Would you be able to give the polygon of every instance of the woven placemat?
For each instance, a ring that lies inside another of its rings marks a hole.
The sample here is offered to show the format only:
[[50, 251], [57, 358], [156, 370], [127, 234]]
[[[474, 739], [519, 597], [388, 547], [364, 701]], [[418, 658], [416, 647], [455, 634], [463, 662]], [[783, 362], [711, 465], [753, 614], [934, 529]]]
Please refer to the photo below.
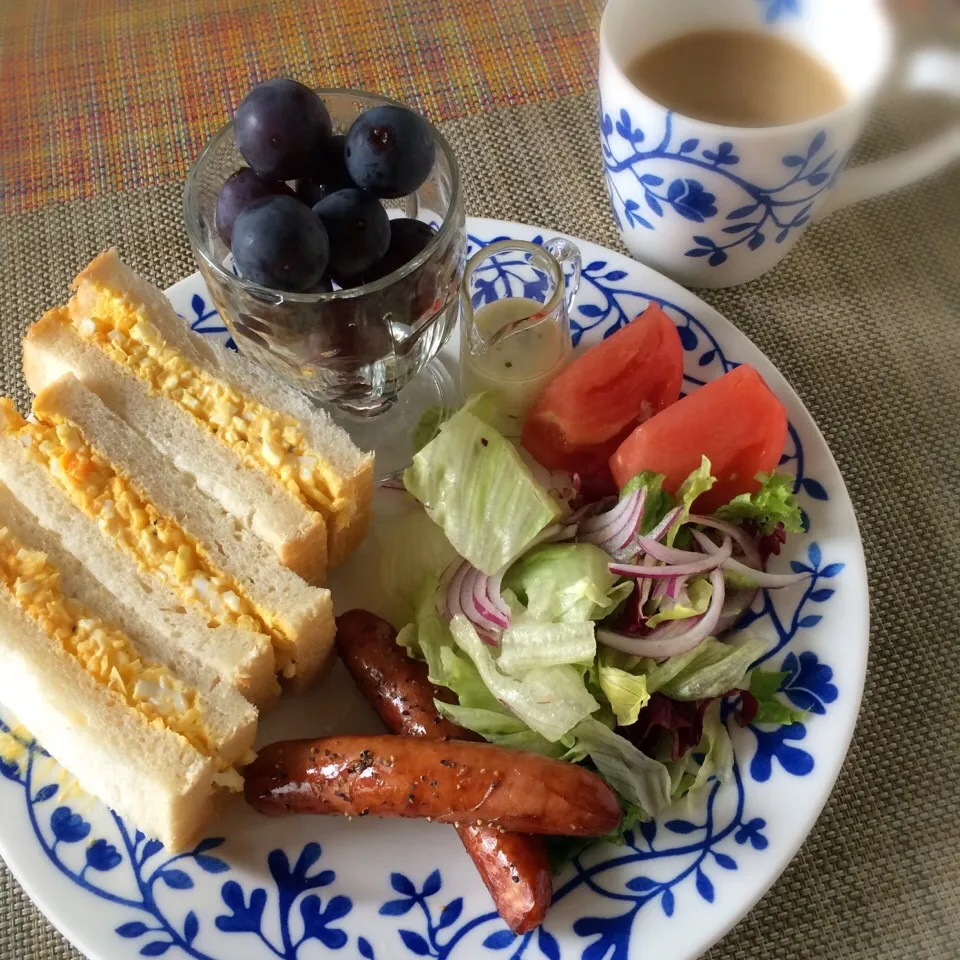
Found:
[[[782, 266], [753, 285], [703, 295], [759, 345], [792, 383], [820, 425], [840, 465], [859, 516], [869, 565], [873, 623], [871, 658], [860, 722], [836, 790], [805, 845], [771, 892], [708, 956], [712, 960], [843, 958], [847, 960], [956, 960], [960, 942], [960, 806], [956, 738], [960, 723], [960, 517], [956, 491], [960, 461], [960, 170], [927, 183], [839, 214], [812, 230]], [[44, 308], [65, 298], [66, 286], [79, 267], [110, 243], [135, 267], [163, 287], [194, 270], [180, 222], [180, 183], [167, 183], [18, 212], [0, 217], [0, 390], [27, 399], [19, 369], [19, 334]], [[618, 248], [599, 167], [594, 94], [585, 93], [448, 120], [442, 126], [462, 161], [469, 213], [535, 223]], [[0, 866], [0, 956], [6, 960], [78, 957], [27, 900], [5, 869]], [[863, 140], [859, 160], [887, 154], [940, 128], [951, 114], [947, 104], [897, 101], [883, 108]]]

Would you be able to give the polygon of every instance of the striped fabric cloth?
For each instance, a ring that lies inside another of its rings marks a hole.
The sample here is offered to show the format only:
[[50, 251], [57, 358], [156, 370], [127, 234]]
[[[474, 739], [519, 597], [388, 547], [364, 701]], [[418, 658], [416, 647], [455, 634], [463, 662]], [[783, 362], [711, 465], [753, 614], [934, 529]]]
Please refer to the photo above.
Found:
[[440, 122], [505, 107], [558, 99], [593, 89], [600, 0], [508, 0], [494, 4], [455, 0], [348, 0], [317, 4], [253, 0], [221, 0], [215, 4], [183, 0], [43, 0], [37, 3], [7, 3], [0, 22], [0, 84], [7, 106], [0, 142], [3, 171], [2, 212], [15, 213], [57, 203], [164, 183], [184, 176], [193, 158], [258, 79], [285, 74], [313, 86], [361, 88], [394, 96]]

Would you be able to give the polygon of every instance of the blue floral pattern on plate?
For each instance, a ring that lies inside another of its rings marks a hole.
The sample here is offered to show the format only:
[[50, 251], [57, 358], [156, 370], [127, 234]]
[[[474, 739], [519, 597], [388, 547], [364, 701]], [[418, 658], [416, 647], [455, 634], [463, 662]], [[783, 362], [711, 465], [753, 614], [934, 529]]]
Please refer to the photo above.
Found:
[[[0, 752], [0, 791], [6, 782], [18, 789], [38, 854], [79, 892], [120, 912], [111, 930], [119, 946], [109, 957], [123, 956], [305, 960], [327, 956], [469, 958], [478, 957], [621, 960], [639, 956], [640, 929], [651, 912], [675, 925], [677, 916], [710, 909], [722, 887], [742, 869], [744, 856], [771, 856], [768, 810], [756, 792], [780, 776], [802, 781], [817, 769], [817, 751], [809, 746], [808, 727], [842, 698], [858, 694], [839, 685], [833, 668], [804, 641], [816, 631], [845, 573], [845, 564], [830, 555], [828, 530], [819, 531], [814, 517], [804, 549], [791, 564], [811, 576], [796, 592], [762, 593], [746, 619], [775, 640], [761, 663], [775, 662], [782, 677], [778, 690], [785, 704], [805, 713], [803, 720], [779, 729], [756, 725], [733, 730], [737, 756], [732, 783], [713, 783], [699, 809], [679, 809], [630, 833], [624, 847], [594, 847], [583, 853], [557, 881], [554, 904], [575, 902], [575, 915], [563, 933], [549, 917], [545, 929], [514, 937], [483, 896], [468, 900], [457, 893], [456, 868], [438, 863], [425, 870], [405, 864], [403, 857], [382, 856], [369, 863], [370, 887], [381, 889], [374, 922], [358, 923], [357, 893], [340, 879], [348, 867], [314, 841], [272, 848], [259, 865], [236, 859], [237, 838], [209, 837], [184, 854], [172, 855], [113, 813], [92, 812], [76, 801], [50, 757], [27, 734], [0, 721], [0, 733], [23, 748], [20, 760]], [[692, 388], [737, 366], [705, 319], [668, 296], [655, 296], [637, 288], [629, 262], [612, 255], [587, 257], [573, 318], [574, 339], [608, 336], [652, 302], [660, 303], [677, 324], [687, 359], [686, 380]], [[793, 423], [783, 463], [796, 475], [796, 488], [808, 505], [828, 503], [835, 494], [827, 481], [810, 476], [800, 430]], [[225, 340], [226, 331], [200, 291], [189, 299], [192, 329]], [[666, 188], [663, 203], [702, 217], [710, 206], [704, 193], [684, 184], [683, 193]], [[491, 299], [516, 291], [513, 266], [507, 257], [489, 264]], [[469, 234], [470, 252], [508, 235], [499, 229], [475, 229]], [[518, 234], [541, 243], [543, 234]], [[732, 156], [718, 147], [717, 158]]]
[[[228, 329], [221, 319], [213, 303], [208, 304], [204, 297], [198, 293], [191, 296], [191, 309], [194, 316], [190, 319], [180, 316], [189, 323], [190, 329], [194, 332], [208, 336], [216, 336], [228, 334]], [[238, 349], [231, 335], [223, 343], [227, 348], [236, 351]]]
[[[602, 152], [614, 216], [618, 226], [654, 230], [657, 221], [672, 216], [706, 227], [692, 226], [688, 258], [706, 258], [709, 266], [721, 266], [736, 247], [755, 252], [769, 240], [780, 245], [795, 231], [808, 224], [815, 199], [834, 184], [846, 161], [829, 147], [825, 131], [816, 132], [803, 152], [782, 157], [783, 178], [774, 184], [754, 184], [737, 173], [740, 157], [733, 141], [706, 144], [696, 137], [674, 142], [674, 113], [667, 113], [661, 140], [652, 144], [648, 132], [636, 126], [625, 108], [614, 119], [601, 103]], [[720, 209], [711, 185], [722, 181], [737, 187], [738, 202], [729, 209]], [[668, 160], [689, 167], [690, 175], [667, 180], [656, 173], [657, 161]]]

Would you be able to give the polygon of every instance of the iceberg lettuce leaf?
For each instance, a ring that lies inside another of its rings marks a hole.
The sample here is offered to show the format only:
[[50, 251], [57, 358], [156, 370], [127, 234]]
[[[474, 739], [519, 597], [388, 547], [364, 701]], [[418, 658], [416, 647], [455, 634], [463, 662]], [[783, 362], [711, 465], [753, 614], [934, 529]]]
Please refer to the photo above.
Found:
[[428, 515], [443, 531], [456, 552], [485, 574], [494, 575], [505, 569], [527, 549], [541, 531], [561, 515], [561, 508], [534, 478], [512, 444], [490, 425], [467, 410], [462, 410], [440, 426], [438, 436], [414, 456], [413, 465], [404, 472], [406, 489], [423, 504]]
[[632, 583], [618, 584], [618, 577], [609, 572], [610, 556], [597, 546], [587, 543], [565, 543], [536, 547], [524, 556], [507, 571], [503, 582], [504, 588], [512, 591], [526, 607], [528, 614], [541, 622], [577, 622], [600, 619], [610, 614], [633, 588]]

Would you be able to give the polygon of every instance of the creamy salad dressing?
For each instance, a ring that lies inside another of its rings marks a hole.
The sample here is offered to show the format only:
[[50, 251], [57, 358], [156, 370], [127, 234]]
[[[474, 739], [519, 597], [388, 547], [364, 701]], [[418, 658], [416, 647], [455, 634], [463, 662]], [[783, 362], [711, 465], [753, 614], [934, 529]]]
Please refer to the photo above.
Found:
[[[526, 414], [546, 385], [566, 363], [573, 349], [568, 334], [551, 317], [506, 337], [483, 350], [471, 351], [464, 341], [461, 353], [461, 386], [465, 395], [491, 390], [497, 392], [508, 412], [518, 416]], [[477, 310], [474, 316], [474, 323], [481, 338], [488, 340], [506, 326], [532, 316], [543, 309], [544, 304], [532, 299], [517, 296], [497, 300]]]

